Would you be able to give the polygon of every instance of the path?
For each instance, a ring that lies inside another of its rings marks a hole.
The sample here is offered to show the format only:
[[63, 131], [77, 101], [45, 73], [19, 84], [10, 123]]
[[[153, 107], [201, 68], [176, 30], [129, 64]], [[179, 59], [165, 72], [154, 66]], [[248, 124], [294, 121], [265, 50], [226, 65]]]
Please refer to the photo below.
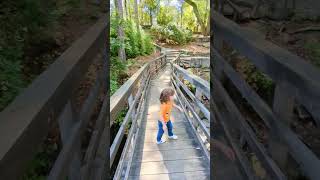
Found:
[[164, 180], [168, 179], [173, 180], [190, 179], [196, 179], [201, 180], [210, 179], [209, 162], [205, 156], [197, 139], [188, 121], [183, 114], [176, 109], [173, 109], [172, 116], [174, 120], [174, 133], [178, 136], [179, 140], [169, 140], [167, 137], [166, 131], [163, 137], [167, 139], [166, 143], [158, 145], [156, 143], [157, 126], [159, 107], [159, 96], [162, 89], [168, 87], [172, 86], [170, 80], [170, 65], [167, 65], [163, 72], [160, 72], [157, 77], [151, 81], [151, 85], [148, 96], [148, 116], [141, 121], [141, 130], [139, 133], [130, 172], [129, 179], [137, 180], [138, 179], [146, 180], [159, 179]]

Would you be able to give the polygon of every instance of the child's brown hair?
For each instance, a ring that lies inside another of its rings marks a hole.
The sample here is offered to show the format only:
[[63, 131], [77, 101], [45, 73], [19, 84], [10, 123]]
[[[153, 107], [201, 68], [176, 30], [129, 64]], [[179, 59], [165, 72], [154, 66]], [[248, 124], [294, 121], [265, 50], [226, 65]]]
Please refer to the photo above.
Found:
[[160, 100], [161, 104], [164, 103], [168, 102], [170, 100], [169, 97], [174, 95], [174, 90], [171, 88], [167, 88], [163, 89], [160, 95]]

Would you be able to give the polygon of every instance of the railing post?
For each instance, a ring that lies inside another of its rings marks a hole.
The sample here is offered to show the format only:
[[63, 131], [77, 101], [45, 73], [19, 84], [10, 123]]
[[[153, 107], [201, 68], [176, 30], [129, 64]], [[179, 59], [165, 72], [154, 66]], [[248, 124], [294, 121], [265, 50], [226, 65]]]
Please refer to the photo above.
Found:
[[[61, 137], [64, 146], [67, 142], [70, 136], [70, 132], [72, 132], [72, 128], [79, 122], [79, 118], [76, 115], [76, 113], [73, 99], [69, 100], [60, 116], [59, 116], [58, 120]], [[70, 164], [68, 171], [68, 179], [71, 180], [78, 180], [80, 179], [81, 159], [81, 154], [80, 150], [81, 146], [81, 138], [78, 138], [76, 144], [75, 150], [73, 154], [72, 162]]]
[[[220, 61], [214, 59], [217, 58], [218, 58], [218, 56], [222, 58], [222, 52], [224, 44], [223, 39], [217, 35], [219, 35], [217, 32], [214, 37], [214, 48], [216, 52], [212, 52], [214, 57], [213, 62], [213, 72], [214, 74], [217, 78], [219, 80], [222, 82], [225, 80], [225, 77], [223, 73], [224, 70], [223, 65]], [[219, 53], [220, 54], [215, 54], [215, 53]], [[222, 60], [224, 59], [220, 59]]]
[[[201, 89], [197, 88], [196, 87], [195, 97], [201, 101], [202, 93]], [[200, 112], [200, 108], [195, 105], [194, 108], [195, 111], [198, 115]]]
[[[133, 105], [134, 99], [133, 94], [131, 93], [128, 99], [129, 108], [131, 108], [134, 104]], [[135, 113], [135, 109], [133, 109], [131, 117], [134, 117], [136, 112]]]
[[[284, 123], [289, 127], [293, 117], [294, 100], [294, 96], [292, 94], [292, 88], [287, 82], [283, 81], [282, 81], [278, 83], [277, 84], [275, 90], [273, 106], [273, 110], [276, 116]], [[272, 157], [277, 163], [281, 169], [287, 169], [288, 163], [289, 154], [288, 152], [288, 148], [284, 143], [280, 141], [279, 134], [277, 132], [273, 132], [275, 128], [271, 128], [271, 136], [269, 139], [269, 150]]]

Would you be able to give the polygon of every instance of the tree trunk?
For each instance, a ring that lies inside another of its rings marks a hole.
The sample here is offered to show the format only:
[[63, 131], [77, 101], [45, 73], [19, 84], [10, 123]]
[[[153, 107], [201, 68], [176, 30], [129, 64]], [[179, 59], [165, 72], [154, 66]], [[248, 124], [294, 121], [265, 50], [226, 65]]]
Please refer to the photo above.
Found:
[[196, 3], [191, 0], [185, 0], [185, 2], [189, 4], [189, 5], [193, 7], [193, 10], [198, 22], [201, 27], [201, 32], [204, 34], [206, 34], [206, 30], [204, 20], [203, 22], [200, 16], [200, 14], [197, 7]]
[[140, 32], [139, 27], [139, 20], [138, 5], [137, 0], [134, 0], [134, 5], [135, 19], [136, 27], [138, 32]]
[[124, 0], [124, 5], [125, 13], [125, 17], [127, 20], [129, 16], [128, 15], [128, 9], [127, 0]]
[[206, 16], [207, 18], [206, 33], [205, 35], [210, 35], [210, 6], [209, 8], [210, 4], [210, 0], [207, 0], [206, 3], [206, 12], [207, 10], [205, 18]]
[[122, 62], [126, 61], [125, 46], [124, 36], [123, 23], [122, 25], [123, 17], [123, 13], [122, 0], [114, 0], [116, 1], [115, 4], [117, 12], [117, 15], [120, 20], [120, 23], [118, 27], [118, 36], [120, 43], [120, 47], [118, 51], [118, 56]]
[[210, 15], [209, 13], [208, 17], [206, 31], [206, 35], [210, 35]]
[[183, 15], [183, 3], [181, 6], [181, 18], [180, 16], [181, 20], [181, 23], [180, 21], [181, 25], [180, 25], [182, 29], [182, 25], [183, 21], [182, 23]]
[[150, 22], [151, 28], [153, 24], [153, 22], [152, 11], [150, 10], [149, 9]]

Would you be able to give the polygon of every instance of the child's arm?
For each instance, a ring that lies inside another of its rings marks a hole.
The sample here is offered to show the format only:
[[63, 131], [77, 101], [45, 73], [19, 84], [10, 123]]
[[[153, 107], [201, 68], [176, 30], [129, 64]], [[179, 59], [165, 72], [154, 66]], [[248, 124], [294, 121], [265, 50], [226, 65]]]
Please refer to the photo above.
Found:
[[181, 111], [183, 111], [183, 109], [179, 106], [174, 103], [173, 102], [173, 106], [180, 110]]
[[234, 159], [235, 161], [235, 155], [232, 149], [229, 147], [225, 145], [219, 141], [218, 140], [214, 140], [212, 142], [213, 144], [213, 148], [217, 148], [225, 154], [229, 159], [233, 161]]

